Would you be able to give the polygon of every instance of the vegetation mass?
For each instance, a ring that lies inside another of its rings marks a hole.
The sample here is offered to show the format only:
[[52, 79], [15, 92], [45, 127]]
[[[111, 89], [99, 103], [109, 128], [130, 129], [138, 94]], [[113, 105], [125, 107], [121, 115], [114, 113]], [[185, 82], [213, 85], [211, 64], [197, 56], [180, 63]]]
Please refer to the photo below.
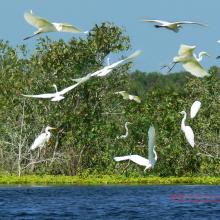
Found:
[[[31, 53], [24, 44], [13, 48], [8, 42], [0, 41], [0, 169], [1, 174], [38, 175], [64, 175], [81, 177], [85, 175], [113, 175], [115, 179], [120, 178], [125, 181], [121, 176], [140, 176], [140, 182], [146, 183], [149, 178], [143, 178], [152, 174], [161, 177], [178, 176], [220, 176], [220, 110], [220, 73], [218, 67], [212, 67], [208, 70], [211, 76], [202, 79], [191, 76], [184, 72], [164, 75], [156, 72], [152, 73], [145, 73], [138, 70], [131, 72], [132, 62], [115, 69], [108, 77], [94, 78], [83, 84], [66, 94], [65, 99], [55, 103], [49, 100], [26, 98], [21, 94], [38, 94], [54, 92], [52, 85], [56, 84], [59, 90], [73, 84], [72, 79], [82, 77], [103, 67], [109, 54], [123, 53], [131, 48], [130, 41], [124, 30], [110, 23], [104, 23], [94, 26], [86, 38], [72, 38], [68, 43], [63, 40], [53, 41], [47, 37], [38, 39], [35, 50]], [[147, 157], [147, 130], [152, 123], [156, 129], [156, 149], [158, 156], [158, 160], [154, 168], [144, 173], [143, 168], [128, 162], [117, 163], [113, 160], [114, 156], [137, 154]], [[179, 112], [183, 110], [189, 111], [191, 104], [196, 100], [201, 100], [202, 106], [196, 118], [186, 121], [194, 129], [196, 146], [193, 148], [187, 143], [180, 127], [182, 116]], [[36, 137], [47, 125], [58, 128], [53, 131], [51, 140], [41, 151], [39, 155], [37, 151], [30, 152], [30, 147]], [[141, 99], [141, 103], [123, 99], [114, 93], [125, 89], [129, 94], [138, 95]], [[124, 125], [126, 121], [133, 122], [129, 127], [129, 136], [125, 139], [117, 139], [118, 136], [124, 133]], [[70, 177], [62, 177], [67, 179], [74, 182]], [[157, 182], [153, 176], [150, 181]], [[20, 181], [25, 182], [25, 176]]]

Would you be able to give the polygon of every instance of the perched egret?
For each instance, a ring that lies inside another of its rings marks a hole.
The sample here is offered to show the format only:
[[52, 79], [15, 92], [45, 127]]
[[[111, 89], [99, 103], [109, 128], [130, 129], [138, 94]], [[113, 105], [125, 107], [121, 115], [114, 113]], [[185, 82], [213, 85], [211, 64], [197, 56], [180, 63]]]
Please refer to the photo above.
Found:
[[[67, 32], [78, 33], [82, 33], [80, 29], [70, 24], [66, 23], [53, 23], [41, 17], [35, 16], [32, 11], [28, 12], [25, 12], [24, 15], [25, 20], [30, 24], [35, 27], [39, 29], [38, 30], [34, 32], [34, 34], [23, 39], [26, 40], [37, 35], [42, 33], [53, 32]], [[87, 32], [83, 32], [84, 33], [88, 33]]]
[[156, 25], [153, 25], [157, 28], [165, 28], [169, 30], [171, 30], [177, 33], [182, 27], [183, 24], [194, 24], [202, 26], [208, 26], [206, 25], [201, 23], [188, 21], [183, 21], [171, 22], [159, 20], [150, 20], [144, 19], [140, 21], [146, 22], [150, 22], [157, 23]]
[[119, 61], [116, 62], [110, 65], [108, 65], [101, 69], [93, 73], [91, 73], [84, 77], [76, 79], [73, 79], [73, 81], [77, 82], [81, 81], [81, 80], [89, 75], [91, 76], [89, 77], [102, 77], [107, 75], [111, 73], [114, 68], [118, 67], [118, 66], [126, 63], [131, 61], [140, 55], [141, 51], [139, 50], [136, 51], [128, 57]]
[[144, 158], [144, 157], [137, 155], [133, 155], [117, 157], [114, 157], [114, 160], [118, 162], [119, 161], [129, 160], [133, 161], [133, 162], [145, 167], [144, 171], [145, 171], [150, 168], [153, 168], [157, 160], [157, 154], [155, 150], [155, 130], [153, 126], [150, 126], [149, 130], [148, 131], [148, 159]]
[[186, 117], [187, 115], [185, 111], [181, 111], [183, 112], [179, 112], [184, 115], [184, 116], [181, 122], [181, 130], [183, 131], [188, 142], [193, 148], [195, 144], [194, 139], [194, 134], [192, 128], [190, 126], [186, 126], [185, 123]]
[[45, 128], [45, 132], [39, 135], [34, 141], [30, 148], [30, 150], [36, 150], [34, 149], [39, 148], [41, 149], [46, 143], [47, 142], [49, 141], [51, 134], [49, 130], [55, 129], [55, 128], [48, 126]]
[[119, 94], [122, 95], [123, 99], [128, 100], [133, 100], [138, 103], [141, 103], [141, 99], [137, 96], [128, 94], [126, 91], [118, 91], [120, 92], [115, 92], [115, 94]]
[[73, 89], [82, 83], [86, 81], [90, 78], [90, 77], [89, 73], [87, 76], [83, 78], [78, 82], [77, 83], [66, 88], [60, 91], [57, 90], [57, 87], [54, 83], [53, 85], [55, 88], [56, 92], [54, 93], [41, 94], [35, 95], [27, 95], [21, 94], [26, 97], [36, 98], [51, 99], [51, 101], [59, 101], [65, 98], [64, 95], [66, 93]]
[[200, 101], [196, 101], [192, 104], [190, 112], [190, 117], [193, 118], [196, 116], [201, 106], [201, 102]]
[[122, 136], [117, 137], [117, 139], [123, 139], [127, 138], [129, 133], [128, 130], [128, 125], [133, 123], [127, 122], [125, 124], [125, 128], [126, 132], [125, 135], [120, 135]]
[[182, 63], [184, 69], [189, 72], [193, 75], [197, 77], [201, 77], [210, 76], [210, 74], [200, 65], [199, 61], [203, 60], [202, 59], [202, 56], [207, 55], [209, 55], [204, 51], [200, 53], [199, 57], [195, 57], [197, 56], [192, 52], [195, 50], [196, 46], [183, 45], [182, 43], [178, 52], [179, 56], [175, 56], [173, 59], [173, 65], [170, 69], [169, 72], [171, 71], [174, 66], [178, 63]]

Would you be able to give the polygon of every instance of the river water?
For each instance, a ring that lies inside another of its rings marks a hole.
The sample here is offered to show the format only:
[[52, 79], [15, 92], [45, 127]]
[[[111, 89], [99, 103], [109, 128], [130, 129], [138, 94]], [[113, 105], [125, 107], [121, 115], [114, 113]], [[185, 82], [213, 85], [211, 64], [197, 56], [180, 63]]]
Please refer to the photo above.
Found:
[[42, 220], [47, 219], [104, 219], [102, 220], [111, 219], [162, 219], [220, 219], [220, 186], [190, 185], [151, 185], [149, 186], [0, 186], [0, 219], [38, 219]]

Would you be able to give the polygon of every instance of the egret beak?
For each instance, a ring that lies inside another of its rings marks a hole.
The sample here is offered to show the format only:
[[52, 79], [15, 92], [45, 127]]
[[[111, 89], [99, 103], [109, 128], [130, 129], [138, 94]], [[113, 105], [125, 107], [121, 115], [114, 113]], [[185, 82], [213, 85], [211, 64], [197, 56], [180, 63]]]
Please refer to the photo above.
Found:
[[52, 127], [50, 127], [50, 130], [56, 130], [58, 128]]

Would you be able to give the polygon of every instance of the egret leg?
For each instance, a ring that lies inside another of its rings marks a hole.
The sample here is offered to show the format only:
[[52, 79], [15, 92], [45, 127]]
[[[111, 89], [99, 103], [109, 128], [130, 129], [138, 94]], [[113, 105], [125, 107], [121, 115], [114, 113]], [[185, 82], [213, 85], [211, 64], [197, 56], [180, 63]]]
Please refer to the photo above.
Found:
[[173, 62], [171, 67], [168, 66], [169, 70], [168, 73], [171, 72], [171, 71], [175, 66], [177, 63], [175, 62]]
[[36, 33], [30, 36], [24, 38], [23, 40], [26, 40], [31, 38], [35, 36], [40, 34], [42, 32], [37, 32], [39, 33]]

